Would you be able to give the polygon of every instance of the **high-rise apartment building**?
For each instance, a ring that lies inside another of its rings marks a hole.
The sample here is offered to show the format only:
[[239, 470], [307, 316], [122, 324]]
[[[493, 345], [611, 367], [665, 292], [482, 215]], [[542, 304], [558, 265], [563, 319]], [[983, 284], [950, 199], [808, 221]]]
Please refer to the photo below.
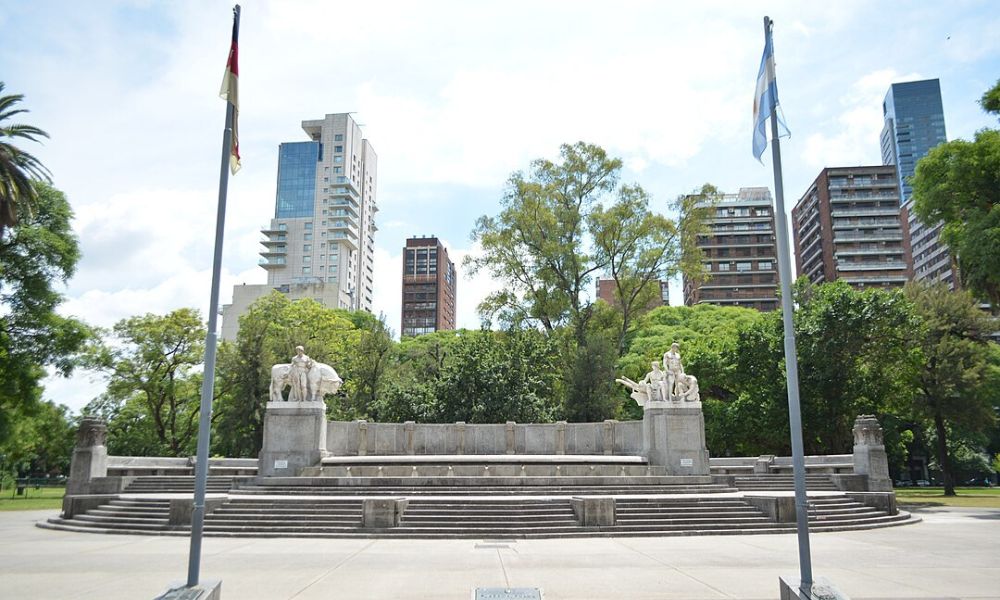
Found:
[[881, 135], [882, 164], [895, 165], [900, 189], [900, 203], [908, 201], [912, 191], [909, 182], [915, 171], [917, 161], [928, 153], [930, 149], [946, 141], [946, 133], [939, 79], [891, 84], [883, 103], [884, 126]]
[[776, 258], [775, 224], [770, 191], [766, 188], [741, 188], [738, 194], [727, 194], [714, 204], [714, 214], [708, 221], [708, 234], [699, 237], [698, 246], [705, 254], [704, 262], [709, 278], [699, 285], [689, 280], [684, 280], [684, 301], [686, 305], [705, 303], [724, 305], [735, 305], [769, 311], [778, 307], [777, 291], [778, 277]]
[[882, 105], [885, 123], [881, 136], [882, 163], [895, 166], [899, 182], [900, 201], [903, 206], [901, 218], [906, 221], [909, 232], [912, 277], [917, 280], [942, 282], [954, 289], [956, 280], [953, 257], [939, 237], [941, 225], [926, 226], [913, 215], [909, 178], [914, 175], [917, 161], [922, 158], [934, 147], [947, 141], [939, 79], [892, 84]]
[[276, 289], [294, 298], [313, 298], [328, 307], [371, 311], [373, 300], [375, 215], [378, 209], [376, 202], [377, 155], [349, 113], [326, 115], [323, 119], [302, 121], [302, 128], [310, 139], [306, 141], [282, 143], [279, 148], [277, 186], [274, 216], [262, 231], [264, 237], [260, 264], [268, 273], [267, 284], [235, 286], [232, 304], [223, 307], [222, 339], [235, 339], [239, 317], [254, 300]]
[[824, 168], [792, 210], [792, 227], [798, 276], [806, 275], [814, 284], [842, 280], [856, 287], [890, 287], [903, 285], [910, 277], [905, 219], [900, 218], [898, 182], [895, 165]]
[[449, 259], [447, 251], [437, 238], [433, 237], [416, 237], [407, 239], [403, 252], [401, 336], [414, 336], [440, 330], [452, 330], [456, 328], [457, 275], [453, 262]]

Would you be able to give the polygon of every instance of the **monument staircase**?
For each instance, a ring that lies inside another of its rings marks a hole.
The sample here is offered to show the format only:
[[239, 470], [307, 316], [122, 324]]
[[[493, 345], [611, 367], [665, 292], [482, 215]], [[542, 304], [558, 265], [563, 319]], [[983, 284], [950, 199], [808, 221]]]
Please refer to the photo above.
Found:
[[[782, 475], [738, 476], [736, 487], [714, 482], [712, 476], [669, 476], [663, 467], [649, 466], [636, 457], [595, 456], [585, 462], [583, 457], [503, 457], [492, 463], [482, 457], [420, 457], [376, 457], [329, 459], [295, 477], [210, 477], [209, 497], [219, 502], [204, 516], [206, 536], [262, 537], [542, 538], [565, 537], [780, 533], [794, 531], [795, 522], [779, 522], [742, 493], [771, 494], [792, 488]], [[191, 476], [137, 476], [119, 496], [69, 518], [52, 518], [39, 526], [55, 529], [106, 533], [186, 535], [189, 526], [171, 523], [171, 499], [189, 498], [194, 484]], [[910, 515], [873, 508], [843, 493], [823, 491], [809, 497], [809, 517], [812, 531], [863, 529], [905, 523]], [[373, 499], [403, 500], [397, 522], [391, 527], [363, 527], [364, 503]], [[573, 504], [587, 498], [613, 498], [615, 522], [599, 526], [583, 524]], [[809, 490], [820, 484], [832, 487], [829, 477], [810, 475]], [[765, 487], [744, 488], [744, 479]]]
[[[741, 491], [767, 491], [794, 490], [794, 476], [790, 473], [769, 473], [765, 474], [743, 475], [735, 476], [733, 485]], [[838, 489], [828, 474], [819, 473], [815, 474], [807, 473], [805, 477], [807, 491], [834, 491]]]

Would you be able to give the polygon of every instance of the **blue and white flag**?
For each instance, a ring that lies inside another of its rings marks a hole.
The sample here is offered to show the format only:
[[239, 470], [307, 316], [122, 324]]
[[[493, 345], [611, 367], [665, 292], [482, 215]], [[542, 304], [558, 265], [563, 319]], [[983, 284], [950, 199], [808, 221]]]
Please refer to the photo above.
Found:
[[[758, 75], [753, 108], [753, 155], [760, 161], [767, 144], [766, 123], [771, 114], [772, 98], [774, 106], [778, 107], [778, 100], [774, 66], [773, 47], [769, 33], [765, 40], [765, 47]], [[778, 123], [779, 135], [790, 135], [782, 117], [779, 107], [776, 116]]]

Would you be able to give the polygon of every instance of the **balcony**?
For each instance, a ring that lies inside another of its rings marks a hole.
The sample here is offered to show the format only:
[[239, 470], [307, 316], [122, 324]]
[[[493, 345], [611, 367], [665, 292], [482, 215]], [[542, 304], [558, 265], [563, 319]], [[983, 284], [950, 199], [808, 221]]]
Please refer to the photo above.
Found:
[[834, 252], [835, 259], [838, 259], [842, 256], [853, 256], [894, 255], [902, 255], [902, 247], [885, 247], [883, 248], [841, 248]]
[[260, 266], [266, 269], [273, 268], [281, 268], [286, 265], [286, 261], [284, 257], [275, 257], [269, 258], [262, 259], [258, 262], [259, 266]]
[[901, 232], [883, 232], [885, 233], [862, 234], [843, 234], [834, 236], [834, 243], [854, 242], [896, 241], [902, 241], [903, 237]]
[[876, 271], [881, 270], [885, 271], [892, 270], [905, 270], [908, 266], [903, 262], [838, 262], [836, 266], [838, 271]]
[[283, 257], [287, 255], [287, 247], [283, 246], [272, 248], [268, 248], [258, 253], [262, 256], [267, 257]]
[[875, 215], [884, 216], [897, 216], [899, 212], [898, 207], [867, 207], [863, 208], [841, 208], [831, 211], [832, 218], [859, 216], [871, 216]]

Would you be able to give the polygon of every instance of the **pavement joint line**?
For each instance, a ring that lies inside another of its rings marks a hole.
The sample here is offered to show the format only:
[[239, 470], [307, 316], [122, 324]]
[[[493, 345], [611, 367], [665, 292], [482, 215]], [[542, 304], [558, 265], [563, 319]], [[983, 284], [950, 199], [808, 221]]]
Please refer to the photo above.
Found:
[[346, 556], [329, 569], [325, 571], [307, 584], [297, 592], [288, 597], [292, 600], [302, 594], [307, 590], [332, 573], [340, 567], [355, 557], [369, 548], [380, 540], [376, 538], [371, 540], [370, 542]]
[[729, 594], [676, 566], [663, 561], [646, 552], [634, 548], [623, 542], [621, 538], [617, 538], [611, 537], [612, 541], [652, 561], [668, 568], [717, 593], [722, 598], [738, 599], [738, 597]]
[[504, 577], [505, 587], [506, 589], [510, 589], [510, 581], [500, 550], [499, 546], [496, 550], [497, 556], [500, 563], [501, 569]]

